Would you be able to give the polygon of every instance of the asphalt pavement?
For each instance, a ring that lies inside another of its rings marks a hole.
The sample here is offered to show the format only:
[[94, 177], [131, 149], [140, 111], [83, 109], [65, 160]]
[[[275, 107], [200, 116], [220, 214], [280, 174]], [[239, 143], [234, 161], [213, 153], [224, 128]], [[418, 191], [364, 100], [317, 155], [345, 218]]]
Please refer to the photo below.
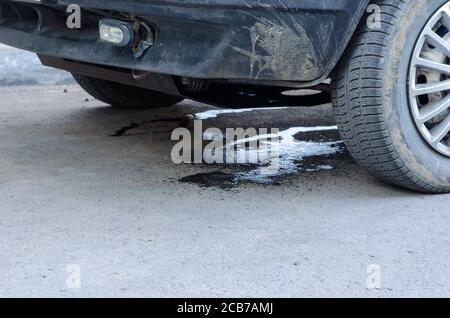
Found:
[[[44, 81], [35, 73], [8, 68], [8, 74], [0, 89], [0, 296], [21, 297], [133, 297], [339, 297], [450, 296], [450, 195], [424, 195], [396, 188], [378, 181], [355, 163], [343, 147], [333, 127], [330, 104], [314, 108], [283, 108], [271, 110], [224, 111], [209, 105], [186, 101], [170, 108], [154, 110], [117, 110], [93, 99], [71, 82], [68, 74], [38, 68], [47, 77]], [[273, 176], [259, 176], [259, 166], [241, 165], [174, 164], [171, 159], [171, 131], [185, 123], [186, 118], [202, 118], [205, 127], [275, 127], [290, 133], [285, 135], [280, 172]], [[312, 127], [332, 127], [326, 132], [306, 132]], [[12, 51], [2, 48], [0, 54], [5, 60]], [[21, 81], [20, 73], [29, 79]], [[57, 82], [47, 81], [59, 77]]]

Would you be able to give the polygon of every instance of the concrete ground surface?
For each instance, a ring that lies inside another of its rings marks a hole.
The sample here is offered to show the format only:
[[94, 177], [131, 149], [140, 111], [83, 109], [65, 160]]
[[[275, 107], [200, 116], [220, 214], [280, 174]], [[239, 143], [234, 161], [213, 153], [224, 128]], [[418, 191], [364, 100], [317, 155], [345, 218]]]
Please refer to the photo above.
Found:
[[[245, 166], [174, 165], [170, 156], [173, 143], [169, 134], [179, 123], [171, 120], [215, 108], [210, 106], [187, 101], [170, 108], [155, 110], [116, 110], [92, 99], [77, 86], [68, 84], [64, 86], [42, 85], [1, 86], [0, 94], [0, 296], [5, 297], [252, 297], [389, 297], [450, 296], [450, 196], [418, 194], [392, 187], [376, 180], [356, 164], [344, 151], [322, 157], [314, 167], [328, 165], [330, 169], [299, 169], [280, 175], [270, 183], [253, 182], [249, 179], [233, 184], [228, 177], [249, 171]], [[226, 113], [205, 120], [205, 125], [213, 127], [294, 127], [312, 124], [320, 126], [333, 125], [329, 104], [317, 109], [295, 108]], [[373, 277], [380, 278], [379, 289], [368, 288]], [[295, 164], [305, 168], [301, 157]]]

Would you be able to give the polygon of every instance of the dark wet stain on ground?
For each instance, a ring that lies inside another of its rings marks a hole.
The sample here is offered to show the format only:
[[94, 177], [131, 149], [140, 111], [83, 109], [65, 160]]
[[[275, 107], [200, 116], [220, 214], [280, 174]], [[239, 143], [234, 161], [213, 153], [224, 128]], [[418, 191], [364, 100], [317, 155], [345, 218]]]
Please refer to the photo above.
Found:
[[112, 137], [119, 137], [123, 136], [129, 131], [133, 129], [139, 128], [142, 125], [139, 123], [131, 123], [130, 125], [126, 126], [123, 127], [118, 130], [113, 134], [109, 135]]
[[[298, 133], [293, 136], [296, 141], [305, 141], [317, 143], [335, 143], [332, 147], [336, 147], [336, 153], [325, 155], [313, 155], [303, 157], [293, 161], [296, 168], [293, 172], [277, 174], [260, 179], [258, 176], [258, 169], [262, 166], [245, 164], [241, 165], [217, 165], [216, 171], [198, 173], [184, 177], [178, 180], [179, 182], [193, 184], [202, 187], [214, 188], [226, 190], [233, 189], [246, 184], [256, 184], [266, 186], [277, 186], [297, 175], [306, 174], [316, 174], [319, 172], [333, 171], [338, 169], [347, 163], [353, 160], [343, 144], [340, 140], [339, 132], [336, 130], [325, 129], [316, 131], [303, 131]], [[180, 117], [147, 120], [132, 123], [119, 129], [109, 136], [115, 137], [132, 136], [157, 133], [160, 132], [172, 132], [174, 128], [182, 127], [191, 128], [194, 117], [191, 115]], [[201, 166], [211, 168], [211, 165], [205, 165]]]
[[341, 142], [338, 130], [320, 130], [312, 131], [300, 132], [294, 135], [295, 140], [302, 141], [310, 141], [316, 143], [331, 143], [331, 147], [336, 147], [336, 152], [331, 154], [312, 155], [301, 157], [293, 162], [296, 168], [295, 171], [268, 176], [261, 179], [258, 176], [258, 170], [256, 166], [242, 165], [225, 165], [212, 172], [200, 173], [184, 177], [179, 180], [181, 182], [195, 184], [201, 187], [209, 187], [229, 190], [247, 184], [256, 184], [264, 186], [278, 186], [297, 176], [306, 175], [313, 177], [319, 173], [329, 173], [332, 171], [337, 174], [341, 173], [344, 166], [355, 163], [342, 141]]
[[[132, 123], [126, 126], [122, 127], [109, 136], [113, 137], [117, 137], [132, 136], [162, 132], [172, 132], [173, 129], [180, 127], [189, 127], [189, 123], [193, 120], [193, 116], [188, 116], [173, 118], [165, 118], [149, 120], [146, 120], [139, 122]], [[160, 127], [156, 125], [161, 122], [162, 126]], [[173, 126], [167, 125], [167, 124], [172, 122]], [[164, 128], [165, 130], [162, 131], [157, 128]]]
[[221, 171], [215, 171], [211, 172], [205, 173], [200, 173], [184, 177], [179, 180], [180, 182], [187, 183], [195, 184], [201, 187], [212, 187], [219, 188], [224, 190], [232, 188], [238, 185], [235, 177], [232, 173], [228, 173]]
[[325, 130], [321, 131], [318, 131], [300, 132], [295, 135], [294, 136], [295, 139], [301, 141], [306, 141], [325, 142], [329, 142], [338, 141], [340, 138], [339, 132], [336, 130]]
[[334, 154], [328, 155], [309, 156], [295, 162], [297, 164], [299, 171], [308, 172], [314, 172], [320, 170], [320, 167], [328, 166], [331, 167], [335, 170], [349, 163], [354, 161], [347, 149], [343, 143], [340, 143], [335, 146], [340, 147], [339, 151]]
[[[179, 179], [180, 182], [194, 184], [201, 187], [214, 188], [225, 190], [229, 190], [244, 185], [256, 184], [262, 186], [280, 186], [285, 182], [299, 175], [315, 175], [318, 173], [325, 173], [333, 171], [338, 174], [340, 169], [347, 165], [355, 163], [353, 159], [348, 151], [342, 143], [337, 143], [336, 147], [339, 147], [339, 151], [335, 154], [325, 155], [310, 156], [294, 162], [297, 166], [297, 171], [292, 173], [287, 174], [270, 176], [262, 182], [244, 178], [240, 178], [240, 175], [245, 174], [255, 168], [250, 165], [239, 166], [225, 167], [221, 170], [216, 170], [211, 172], [199, 173], [187, 176]], [[330, 167], [330, 169], [324, 169], [324, 167]]]

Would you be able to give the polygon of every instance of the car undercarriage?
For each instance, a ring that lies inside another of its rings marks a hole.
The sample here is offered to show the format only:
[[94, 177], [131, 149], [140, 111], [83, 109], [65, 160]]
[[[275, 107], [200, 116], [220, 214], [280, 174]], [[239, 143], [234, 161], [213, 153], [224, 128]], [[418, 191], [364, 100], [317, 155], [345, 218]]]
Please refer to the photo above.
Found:
[[334, 116], [342, 138], [353, 157], [372, 174], [389, 183], [420, 192], [439, 193], [450, 191], [450, 1], [446, 0], [183, 0], [19, 0], [0, 0], [0, 43], [36, 53], [44, 65], [69, 71], [81, 87], [95, 98], [112, 106], [124, 108], [155, 108], [172, 106], [186, 98], [226, 108], [293, 106], [315, 106], [332, 102]]
[[[330, 88], [326, 81], [348, 42], [365, 8], [367, 1], [342, 0], [338, 1], [246, 1], [118, 1], [41, 1], [40, 5], [32, 1], [0, 1], [0, 42], [38, 53], [44, 64], [79, 74], [117, 81], [124, 84], [151, 89], [173, 95], [178, 95], [226, 107], [318, 105], [330, 101]], [[151, 46], [140, 56], [136, 56], [136, 47], [116, 47], [98, 41], [98, 23], [103, 19], [111, 19], [139, 25], [133, 31], [142, 38], [150, 38]], [[81, 29], [70, 29], [66, 27], [67, 14], [66, 9], [69, 4], [81, 5], [82, 13]], [[308, 88], [307, 92], [293, 98], [283, 92], [293, 89]]]

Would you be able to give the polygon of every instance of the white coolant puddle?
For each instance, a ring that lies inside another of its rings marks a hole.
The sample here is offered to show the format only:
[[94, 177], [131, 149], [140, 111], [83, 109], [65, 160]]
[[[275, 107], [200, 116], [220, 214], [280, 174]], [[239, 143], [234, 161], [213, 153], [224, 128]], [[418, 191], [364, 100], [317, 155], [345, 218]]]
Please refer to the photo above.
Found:
[[[236, 157], [247, 158], [263, 158], [263, 161], [251, 166], [251, 169], [238, 172], [234, 174], [236, 182], [248, 181], [253, 183], [266, 184], [274, 183], [274, 179], [301, 171], [311, 172], [327, 170], [332, 170], [334, 167], [330, 165], [318, 164], [316, 165], [302, 166], [301, 161], [307, 158], [333, 155], [342, 151], [342, 144], [340, 140], [325, 141], [305, 140], [300, 140], [294, 137], [298, 134], [304, 132], [309, 134], [314, 133], [337, 131], [337, 126], [326, 126], [322, 127], [293, 127], [279, 132], [278, 135], [271, 134], [242, 139], [231, 144], [234, 145], [247, 145], [243, 147], [232, 147]], [[204, 136], [211, 140], [216, 140], [225, 139], [226, 136], [219, 134], [208, 134]], [[255, 139], [260, 142], [258, 146], [253, 148], [249, 147]], [[230, 151], [230, 143], [224, 147], [223, 152]], [[277, 150], [273, 153], [266, 150], [268, 149]], [[269, 147], [261, 147], [261, 142], [265, 145]], [[237, 163], [229, 163], [233, 166]]]
[[[315, 141], [304, 141], [296, 139], [294, 136], [302, 132], [314, 132], [338, 130], [334, 125], [329, 127], [292, 127], [279, 133], [280, 138], [279, 142], [276, 141], [268, 143], [277, 147], [279, 156], [270, 158], [269, 168], [261, 166], [249, 171], [236, 174], [237, 181], [249, 181], [257, 183], [268, 184], [272, 183], [274, 177], [280, 177], [286, 175], [292, 174], [299, 171], [299, 163], [307, 157], [331, 155], [341, 152], [340, 141], [329, 141], [325, 142]], [[318, 165], [304, 170], [308, 172], [326, 170], [332, 170], [334, 167], [327, 165]], [[257, 148], [256, 150], [249, 150], [258, 152]]]
[[286, 109], [289, 107], [274, 107], [270, 108], [257, 108], [235, 109], [215, 109], [195, 114], [195, 119], [198, 120], [205, 120], [213, 118], [217, 118], [219, 115], [228, 114], [237, 114], [250, 112], [264, 110], [279, 110]]
[[74, 83], [70, 74], [66, 72], [43, 66], [40, 62], [36, 54], [0, 45], [0, 85], [8, 86], [9, 85], [53, 85]]

